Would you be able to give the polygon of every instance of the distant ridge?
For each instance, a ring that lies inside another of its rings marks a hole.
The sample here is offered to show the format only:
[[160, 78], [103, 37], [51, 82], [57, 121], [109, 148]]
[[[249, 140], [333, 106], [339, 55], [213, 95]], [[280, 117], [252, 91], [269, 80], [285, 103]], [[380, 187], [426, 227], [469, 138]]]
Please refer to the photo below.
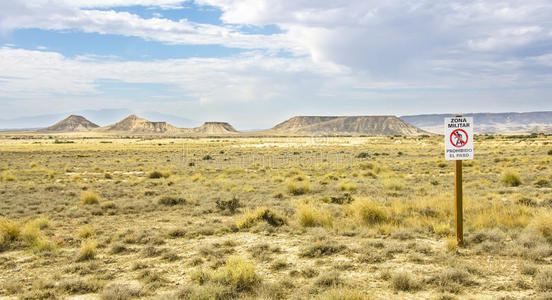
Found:
[[411, 136], [424, 134], [426, 132], [409, 124], [395, 116], [297, 116], [277, 125], [268, 131], [284, 134], [314, 134], [318, 135], [325, 134], [341, 134], [364, 135], [379, 136], [400, 135]]
[[130, 133], [167, 133], [176, 132], [179, 130], [177, 128], [165, 122], [152, 122], [134, 115], [130, 115], [124, 119], [114, 124], [99, 128], [99, 131], [121, 132]]
[[198, 133], [211, 135], [218, 134], [229, 134], [240, 133], [233, 126], [226, 122], [205, 122], [204, 124], [199, 127], [191, 129], [194, 133]]
[[63, 120], [58, 122], [52, 126], [38, 130], [41, 132], [83, 132], [90, 131], [94, 129], [99, 127], [99, 126], [91, 122], [85, 118], [81, 116], [75, 115], [71, 115]]
[[[502, 134], [513, 133], [517, 134], [540, 133], [552, 133], [552, 111], [540, 111], [538, 112], [529, 112], [517, 113], [513, 112], [499, 113], [469, 113], [463, 115], [469, 117], [474, 117], [474, 133]], [[413, 115], [399, 117], [404, 121], [430, 132], [441, 134], [443, 133], [443, 123], [445, 117], [453, 116], [453, 114], [428, 114], [426, 115]]]

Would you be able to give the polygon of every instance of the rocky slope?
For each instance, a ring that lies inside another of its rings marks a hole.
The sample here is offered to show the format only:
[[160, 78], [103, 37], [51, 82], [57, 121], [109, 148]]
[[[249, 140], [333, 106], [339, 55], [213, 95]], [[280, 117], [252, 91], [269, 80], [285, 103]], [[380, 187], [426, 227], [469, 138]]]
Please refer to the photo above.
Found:
[[165, 122], [152, 122], [134, 115], [131, 115], [126, 118], [114, 124], [107, 126], [99, 128], [98, 131], [116, 132], [133, 133], [141, 133], [145, 134], [152, 133], [178, 133], [179, 129]]
[[204, 134], [212, 135], [221, 134], [230, 134], [239, 133], [233, 126], [228, 123], [224, 122], [205, 122], [202, 126], [191, 129], [193, 133]]

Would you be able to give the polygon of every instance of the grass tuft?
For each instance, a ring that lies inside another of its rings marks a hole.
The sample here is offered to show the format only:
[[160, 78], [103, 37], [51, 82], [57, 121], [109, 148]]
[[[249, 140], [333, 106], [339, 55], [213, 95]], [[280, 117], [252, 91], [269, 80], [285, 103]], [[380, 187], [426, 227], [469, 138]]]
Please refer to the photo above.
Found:
[[80, 251], [77, 258], [77, 261], [82, 261], [91, 260], [95, 258], [97, 254], [97, 242], [94, 240], [87, 239], [82, 242]]
[[391, 285], [394, 290], [399, 291], [412, 291], [417, 290], [420, 288], [420, 284], [415, 280], [407, 273], [399, 273], [401, 274], [396, 274], [391, 277]]
[[308, 183], [304, 181], [300, 182], [290, 181], [287, 185], [287, 191], [291, 194], [296, 196], [305, 194], [309, 192], [310, 191], [310, 187]]
[[522, 184], [522, 182], [519, 175], [515, 172], [511, 170], [506, 170], [502, 175], [500, 179], [500, 181], [507, 185], [512, 187], [516, 187]]
[[99, 196], [95, 193], [91, 191], [83, 191], [81, 195], [81, 203], [88, 205], [99, 204]]
[[311, 204], [300, 204], [297, 209], [297, 213], [296, 214], [298, 218], [300, 224], [304, 227], [314, 227], [318, 226], [329, 227], [329, 228], [333, 227], [333, 218], [329, 211], [317, 208]]
[[368, 225], [374, 225], [383, 223], [387, 221], [388, 217], [386, 212], [383, 206], [379, 203], [375, 201], [368, 199], [357, 199], [350, 204], [348, 208], [348, 213], [350, 216], [354, 216], [358, 218], [363, 224]]
[[238, 229], [245, 229], [250, 228], [262, 221], [266, 221], [270, 225], [277, 227], [281, 226], [287, 223], [284, 217], [281, 216], [277, 213], [265, 207], [261, 207], [256, 210], [252, 212], [248, 210], [241, 219], [237, 221], [236, 225], [237, 225]]

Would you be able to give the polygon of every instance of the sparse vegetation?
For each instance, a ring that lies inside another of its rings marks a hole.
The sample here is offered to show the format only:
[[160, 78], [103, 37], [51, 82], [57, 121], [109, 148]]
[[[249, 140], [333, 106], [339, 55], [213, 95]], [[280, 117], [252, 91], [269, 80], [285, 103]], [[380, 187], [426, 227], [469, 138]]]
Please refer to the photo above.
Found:
[[[51, 299], [77, 296], [108, 299], [160, 298], [181, 299], [368, 299], [374, 297], [403, 298], [537, 298], [552, 294], [548, 264], [552, 257], [551, 171], [549, 149], [550, 136], [524, 137], [525, 145], [514, 143], [516, 139], [494, 134], [493, 139], [476, 136], [477, 160], [465, 162], [464, 245], [459, 248], [454, 237], [453, 166], [441, 157], [442, 136], [415, 137], [333, 137], [321, 145], [311, 143], [309, 138], [254, 138], [240, 139], [224, 137], [180, 140], [130, 137], [103, 144], [100, 139], [73, 139], [75, 144], [54, 144], [52, 139], [1, 140], [0, 176], [10, 173], [14, 180], [0, 179], [0, 275], [0, 298]], [[510, 172], [520, 181], [517, 186], [503, 176]], [[182, 163], [182, 143], [187, 143], [187, 160]], [[207, 152], [216, 160], [202, 160]], [[161, 173], [159, 178], [149, 178], [154, 171]]]

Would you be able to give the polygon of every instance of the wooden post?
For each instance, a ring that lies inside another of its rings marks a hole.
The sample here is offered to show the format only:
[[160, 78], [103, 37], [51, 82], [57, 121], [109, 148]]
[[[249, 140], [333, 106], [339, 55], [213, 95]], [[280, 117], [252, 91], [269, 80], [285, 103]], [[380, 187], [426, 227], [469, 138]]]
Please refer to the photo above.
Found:
[[456, 238], [458, 245], [463, 245], [463, 210], [462, 203], [463, 199], [462, 190], [462, 160], [456, 160], [455, 163], [455, 222]]

